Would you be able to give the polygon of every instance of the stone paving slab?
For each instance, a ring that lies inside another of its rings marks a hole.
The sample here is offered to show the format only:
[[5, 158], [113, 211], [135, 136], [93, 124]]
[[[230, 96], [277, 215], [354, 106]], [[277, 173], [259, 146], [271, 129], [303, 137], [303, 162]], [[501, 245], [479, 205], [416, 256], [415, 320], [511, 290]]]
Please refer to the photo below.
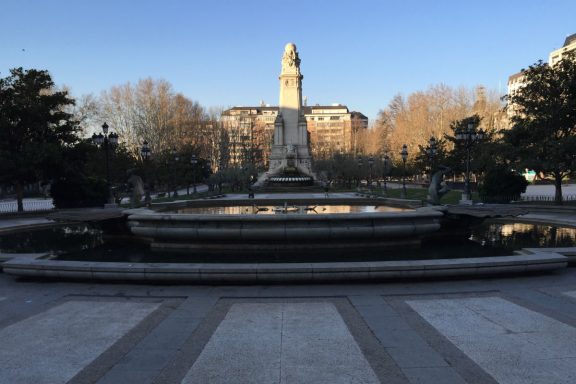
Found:
[[184, 379], [182, 383], [306, 383], [379, 383], [378, 379], [363, 355], [335, 307], [329, 303], [256, 303], [234, 304], [229, 312], [208, 343], [201, 354]]
[[426, 320], [501, 384], [572, 383], [576, 382], [576, 328], [570, 326], [539, 313], [525, 308], [498, 297], [484, 297], [480, 298], [411, 300], [407, 303]]
[[157, 308], [157, 304], [147, 303], [71, 301], [60, 305], [40, 314], [6, 327], [0, 331], [0, 359], [2, 366], [0, 373], [0, 383], [21, 384], [65, 383], [120, 338], [139, 322]]
[[[381, 383], [471, 384], [576, 382], [571, 375], [575, 372], [574, 329], [576, 329], [576, 268], [568, 268], [560, 274], [468, 280], [401, 281], [386, 284], [249, 285], [249, 286], [171, 286], [172, 285], [86, 284], [77, 282], [48, 282], [17, 280], [0, 273], [0, 383], [41, 383], [44, 381], [24, 376], [28, 370], [4, 372], [4, 360], [51, 379], [54, 374], [63, 379], [43, 382], [68, 382], [70, 384], [105, 383], [154, 384], [180, 383], [194, 365], [200, 363], [199, 357], [210, 350], [205, 348], [218, 332], [227, 329], [224, 320], [235, 304], [302, 305], [311, 306], [291, 317], [295, 320], [289, 328], [296, 331], [285, 339], [302, 346], [284, 356], [296, 364], [286, 364], [285, 367], [296, 367], [298, 374], [281, 376], [301, 383], [309, 377], [321, 382], [322, 378], [315, 375], [316, 366], [322, 371], [327, 363], [345, 368], [358, 359], [369, 366]], [[258, 333], [258, 327], [246, 322], [235, 322], [228, 330], [237, 339], [221, 337], [222, 348], [234, 348], [232, 341], [238, 340], [251, 346], [258, 344], [258, 337], [248, 338], [246, 328]], [[343, 341], [352, 340], [360, 351], [351, 358], [348, 352], [322, 359], [323, 349], [315, 347], [316, 344], [326, 345], [326, 352], [347, 344]], [[454, 301], [455, 303], [421, 311], [409, 304]], [[150, 316], [145, 311], [136, 316], [126, 305], [150, 306]], [[62, 338], [45, 330], [57, 323], [56, 331], [73, 333]], [[98, 332], [106, 333], [107, 343], [89, 341]], [[89, 352], [75, 353], [77, 344], [91, 352], [90, 359], [77, 360]], [[88, 303], [74, 311], [65, 310], [70, 303]], [[38, 345], [38, 348], [10, 347], [4, 343], [9, 340], [10, 345]], [[442, 320], [442, 327], [429, 320], [430, 314]], [[321, 327], [316, 338], [309, 328]], [[440, 363], [429, 367], [426, 361], [440, 360]], [[243, 349], [232, 357], [241, 361]], [[503, 378], [493, 373], [494, 370], [509, 375]], [[76, 326], [93, 320], [94, 326]], [[214, 363], [216, 375], [223, 365]], [[392, 348], [402, 349], [402, 355], [393, 353]], [[331, 325], [335, 318], [342, 323], [335, 327]], [[111, 303], [107, 310], [101, 310], [103, 303]], [[246, 369], [256, 363], [238, 364]], [[64, 358], [53, 351], [65, 350]], [[256, 354], [255, 360], [269, 357]], [[12, 353], [10, 361], [2, 353]], [[345, 382], [345, 374], [340, 374], [341, 382]], [[249, 374], [246, 382], [255, 382]], [[470, 350], [460, 347], [463, 342]], [[272, 333], [283, 334], [275, 328]], [[264, 315], [271, 311], [265, 310], [259, 314]], [[243, 311], [247, 319], [250, 311]]]
[[433, 383], [450, 384], [466, 384], [466, 382], [459, 374], [449, 367], [425, 367], [421, 368], [407, 368], [403, 370], [405, 374], [412, 384], [429, 384]]

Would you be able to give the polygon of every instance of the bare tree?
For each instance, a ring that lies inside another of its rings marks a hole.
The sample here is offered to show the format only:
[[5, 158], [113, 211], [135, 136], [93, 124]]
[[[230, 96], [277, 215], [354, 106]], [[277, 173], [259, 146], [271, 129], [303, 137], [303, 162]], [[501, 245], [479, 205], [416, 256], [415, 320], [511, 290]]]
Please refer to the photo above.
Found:
[[107, 122], [115, 130], [131, 152], [137, 155], [144, 140], [148, 141], [153, 153], [157, 153], [175, 148], [199, 145], [202, 138], [202, 126], [207, 120], [204, 109], [200, 104], [174, 92], [171, 84], [164, 80], [155, 80], [148, 78], [140, 80], [135, 86], [129, 83], [113, 87], [109, 90], [103, 92], [100, 98], [100, 119]]
[[[501, 120], [503, 116], [500, 101], [496, 92], [485, 90], [483, 86], [472, 89], [463, 87], [453, 88], [443, 84], [438, 84], [430, 87], [425, 91], [414, 92], [405, 98], [400, 95], [395, 96], [388, 106], [379, 112], [374, 129], [383, 140], [379, 145], [389, 151], [395, 157], [404, 143], [414, 151], [409, 151], [411, 157], [417, 154], [416, 148], [426, 145], [431, 136], [442, 138], [446, 134], [451, 134], [450, 125], [452, 121], [460, 120], [473, 113], [477, 113], [482, 119], [483, 128], [490, 129], [502, 125]], [[374, 143], [375, 137], [367, 141]]]

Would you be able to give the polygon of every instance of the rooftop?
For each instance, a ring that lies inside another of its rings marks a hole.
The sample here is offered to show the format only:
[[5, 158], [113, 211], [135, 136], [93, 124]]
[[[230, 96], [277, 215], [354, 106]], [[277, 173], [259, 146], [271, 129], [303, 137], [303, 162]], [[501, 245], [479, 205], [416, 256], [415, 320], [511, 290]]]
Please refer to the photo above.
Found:
[[[314, 110], [340, 110], [344, 109], [347, 111], [344, 113], [351, 113], [362, 118], [367, 118], [363, 113], [355, 111], [349, 112], [347, 105], [314, 105], [312, 106], [303, 106], [302, 108], [305, 114], [312, 114]], [[224, 115], [229, 115], [233, 111], [240, 111], [245, 110], [256, 111], [256, 114], [260, 114], [264, 111], [276, 111], [280, 108], [277, 106], [236, 106], [226, 110], [221, 113]]]
[[573, 34], [568, 36], [567, 36], [564, 43], [563, 47], [565, 47], [574, 43], [576, 43], [576, 33]]

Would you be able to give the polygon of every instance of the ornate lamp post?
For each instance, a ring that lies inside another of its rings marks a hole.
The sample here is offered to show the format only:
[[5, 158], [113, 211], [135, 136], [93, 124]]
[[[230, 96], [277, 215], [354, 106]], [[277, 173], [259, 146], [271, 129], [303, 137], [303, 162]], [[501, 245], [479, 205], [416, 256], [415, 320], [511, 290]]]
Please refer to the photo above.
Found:
[[356, 186], [360, 187], [361, 179], [361, 172], [363, 165], [363, 158], [361, 157], [359, 157], [357, 161], [358, 161], [358, 185]]
[[146, 206], [149, 206], [151, 202], [150, 188], [150, 184], [148, 172], [148, 161], [151, 155], [151, 150], [147, 141], [144, 141], [142, 146], [141, 149], [141, 154], [144, 164], [144, 172], [146, 181], [145, 186], [146, 186], [145, 195], [145, 202]]
[[402, 147], [402, 151], [400, 153], [403, 163], [402, 187], [401, 198], [405, 199], [406, 197], [406, 163], [408, 155], [407, 146], [405, 143]]
[[173, 197], [177, 197], [178, 196], [177, 187], [177, 180], [176, 169], [175, 169], [177, 164], [180, 159], [178, 152], [177, 152], [175, 147], [173, 147], [171, 151], [171, 153], [173, 157], [174, 165], [173, 174], [174, 182], [174, 186]]
[[434, 171], [434, 162], [437, 152], [437, 140], [432, 136], [429, 140], [429, 144], [426, 149], [426, 153], [428, 157], [430, 164], [430, 179]]
[[465, 192], [462, 197], [461, 204], [471, 204], [472, 202], [471, 198], [470, 177], [470, 171], [471, 149], [478, 143], [484, 139], [485, 135], [484, 131], [477, 128], [476, 124], [472, 123], [469, 123], [465, 129], [457, 129], [455, 134], [457, 142], [462, 144], [466, 151], [466, 155], [465, 164], [466, 168], [465, 177]]
[[118, 135], [113, 132], [108, 133], [109, 127], [106, 122], [102, 126], [102, 132], [98, 134], [94, 133], [92, 137], [92, 141], [98, 146], [103, 146], [105, 151], [105, 163], [106, 175], [108, 194], [108, 202], [107, 206], [112, 207], [116, 205], [114, 199], [112, 192], [110, 179], [109, 158], [109, 147], [114, 146], [118, 144]]
[[374, 159], [371, 155], [368, 159], [369, 175], [369, 187], [370, 193], [372, 190], [372, 172], [374, 161]]
[[191, 158], [190, 162], [192, 166], [193, 178], [193, 193], [194, 195], [197, 194], [196, 179], [196, 175], [198, 160], [196, 155], [194, 153], [191, 157]]
[[387, 192], [387, 180], [388, 168], [390, 160], [388, 154], [385, 154], [383, 158], [383, 195], [386, 196]]

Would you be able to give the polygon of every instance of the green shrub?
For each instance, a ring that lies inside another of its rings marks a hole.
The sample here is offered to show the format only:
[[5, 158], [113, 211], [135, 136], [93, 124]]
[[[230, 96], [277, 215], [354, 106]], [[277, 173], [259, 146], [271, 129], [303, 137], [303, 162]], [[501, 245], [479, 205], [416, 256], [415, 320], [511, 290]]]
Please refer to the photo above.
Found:
[[51, 186], [50, 192], [56, 208], [69, 208], [102, 206], [106, 203], [108, 194], [107, 185], [106, 181], [98, 178], [88, 177], [73, 176], [60, 178]]
[[479, 195], [482, 201], [488, 203], [508, 203], [513, 200], [519, 200], [521, 193], [525, 192], [528, 185], [527, 180], [521, 175], [513, 171], [507, 169], [497, 168], [488, 171], [485, 176], [484, 181], [480, 184], [478, 189]]

